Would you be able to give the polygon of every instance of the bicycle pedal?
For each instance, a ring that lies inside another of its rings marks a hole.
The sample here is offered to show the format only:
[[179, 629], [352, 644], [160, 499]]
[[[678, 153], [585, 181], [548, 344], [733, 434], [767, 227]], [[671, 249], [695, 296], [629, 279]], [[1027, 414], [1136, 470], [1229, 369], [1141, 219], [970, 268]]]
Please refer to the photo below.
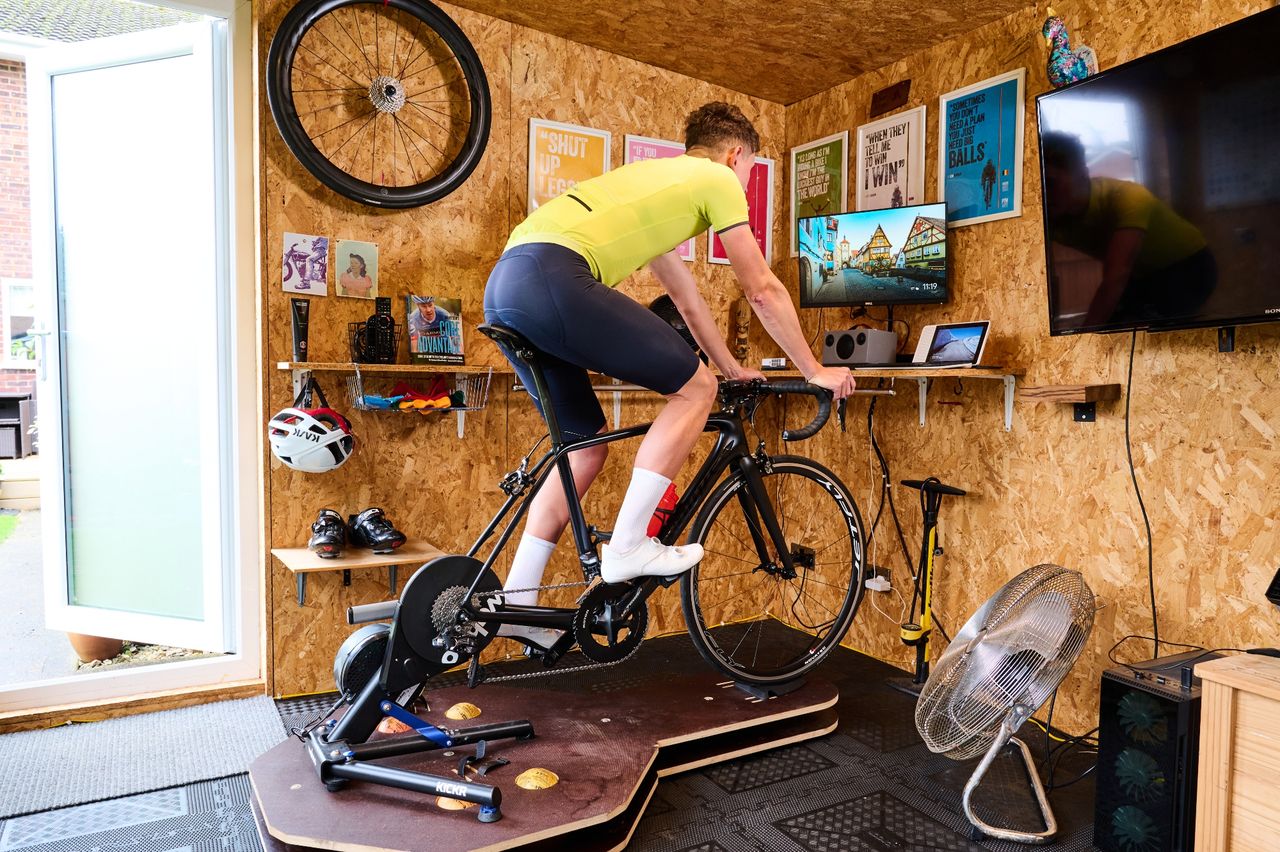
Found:
[[479, 662], [479, 656], [475, 655], [471, 659], [468, 666], [467, 679], [468, 688], [474, 688], [483, 683], [487, 676], [487, 674]]

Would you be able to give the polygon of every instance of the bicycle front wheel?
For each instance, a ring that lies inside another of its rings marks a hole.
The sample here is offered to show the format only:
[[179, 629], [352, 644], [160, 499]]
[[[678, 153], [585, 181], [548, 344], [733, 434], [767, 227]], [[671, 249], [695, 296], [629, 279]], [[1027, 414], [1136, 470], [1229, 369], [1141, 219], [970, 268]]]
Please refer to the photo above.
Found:
[[863, 596], [864, 537], [861, 516], [847, 487], [827, 468], [803, 457], [778, 456], [762, 476], [796, 571], [788, 577], [745, 487], [745, 479], [739, 472], [722, 482], [704, 504], [690, 532], [689, 541], [703, 544], [704, 560], [684, 576], [681, 589], [684, 614], [692, 641], [706, 661], [733, 679], [759, 686], [776, 685], [799, 677], [821, 662], [845, 635]]
[[490, 91], [478, 54], [461, 29], [442, 10], [426, 0], [301, 0], [285, 17], [272, 40], [267, 60], [266, 87], [272, 115], [287, 147], [318, 180], [347, 198], [376, 207], [403, 209], [439, 200], [462, 184], [479, 163], [488, 139], [491, 119]]

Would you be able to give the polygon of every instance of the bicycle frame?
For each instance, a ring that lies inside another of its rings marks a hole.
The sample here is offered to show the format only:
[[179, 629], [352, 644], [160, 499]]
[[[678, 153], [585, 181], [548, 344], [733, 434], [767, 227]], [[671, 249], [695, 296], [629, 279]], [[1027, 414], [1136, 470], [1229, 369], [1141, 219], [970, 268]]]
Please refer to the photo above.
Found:
[[[473, 580], [462, 605], [462, 611], [473, 620], [515, 625], [566, 628], [575, 610], [502, 604], [477, 610], [471, 602], [485, 570], [491, 569], [525, 514], [532, 499], [554, 471], [559, 471], [569, 510], [569, 522], [585, 580], [590, 581], [599, 575], [599, 559], [596, 549], [600, 539], [586, 521], [569, 462], [570, 452], [645, 435], [652, 424], [644, 424], [553, 445], [526, 475], [522, 471], [515, 487], [496, 515], [466, 554], [473, 559], [502, 523], [511, 516]], [[747, 486], [738, 492], [762, 566], [773, 565], [767, 545], [771, 541], [782, 564], [778, 570], [794, 577], [794, 566], [771, 501], [767, 497], [757, 457], [749, 452], [741, 408], [711, 413], [703, 431], [717, 433], [716, 443], [657, 536], [662, 543], [671, 545], [692, 521], [725, 472], [735, 466], [743, 474]], [[627, 597], [623, 613], [628, 614], [661, 586], [669, 586], [674, 580], [647, 576], [635, 584], [636, 593]]]

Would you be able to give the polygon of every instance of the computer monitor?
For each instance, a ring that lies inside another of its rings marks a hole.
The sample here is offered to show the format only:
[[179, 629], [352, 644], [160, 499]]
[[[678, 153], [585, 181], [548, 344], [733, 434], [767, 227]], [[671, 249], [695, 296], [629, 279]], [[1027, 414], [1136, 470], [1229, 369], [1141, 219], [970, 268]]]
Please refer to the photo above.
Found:
[[824, 307], [926, 303], [941, 303], [948, 300], [946, 204], [938, 203], [802, 218], [798, 222], [800, 301], [802, 307]]

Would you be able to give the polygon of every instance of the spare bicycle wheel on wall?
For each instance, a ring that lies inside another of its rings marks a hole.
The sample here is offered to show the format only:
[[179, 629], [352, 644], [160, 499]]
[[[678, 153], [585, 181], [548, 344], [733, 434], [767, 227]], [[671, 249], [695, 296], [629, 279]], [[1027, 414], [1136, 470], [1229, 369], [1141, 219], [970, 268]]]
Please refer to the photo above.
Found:
[[279, 132], [292, 153], [322, 183], [347, 198], [376, 207], [403, 209], [437, 201], [459, 187], [477, 166], [487, 143], [492, 113], [488, 84], [477, 52], [460, 28], [440, 9], [426, 0], [303, 0], [287, 14], [273, 38], [268, 54], [266, 79], [269, 104]]

